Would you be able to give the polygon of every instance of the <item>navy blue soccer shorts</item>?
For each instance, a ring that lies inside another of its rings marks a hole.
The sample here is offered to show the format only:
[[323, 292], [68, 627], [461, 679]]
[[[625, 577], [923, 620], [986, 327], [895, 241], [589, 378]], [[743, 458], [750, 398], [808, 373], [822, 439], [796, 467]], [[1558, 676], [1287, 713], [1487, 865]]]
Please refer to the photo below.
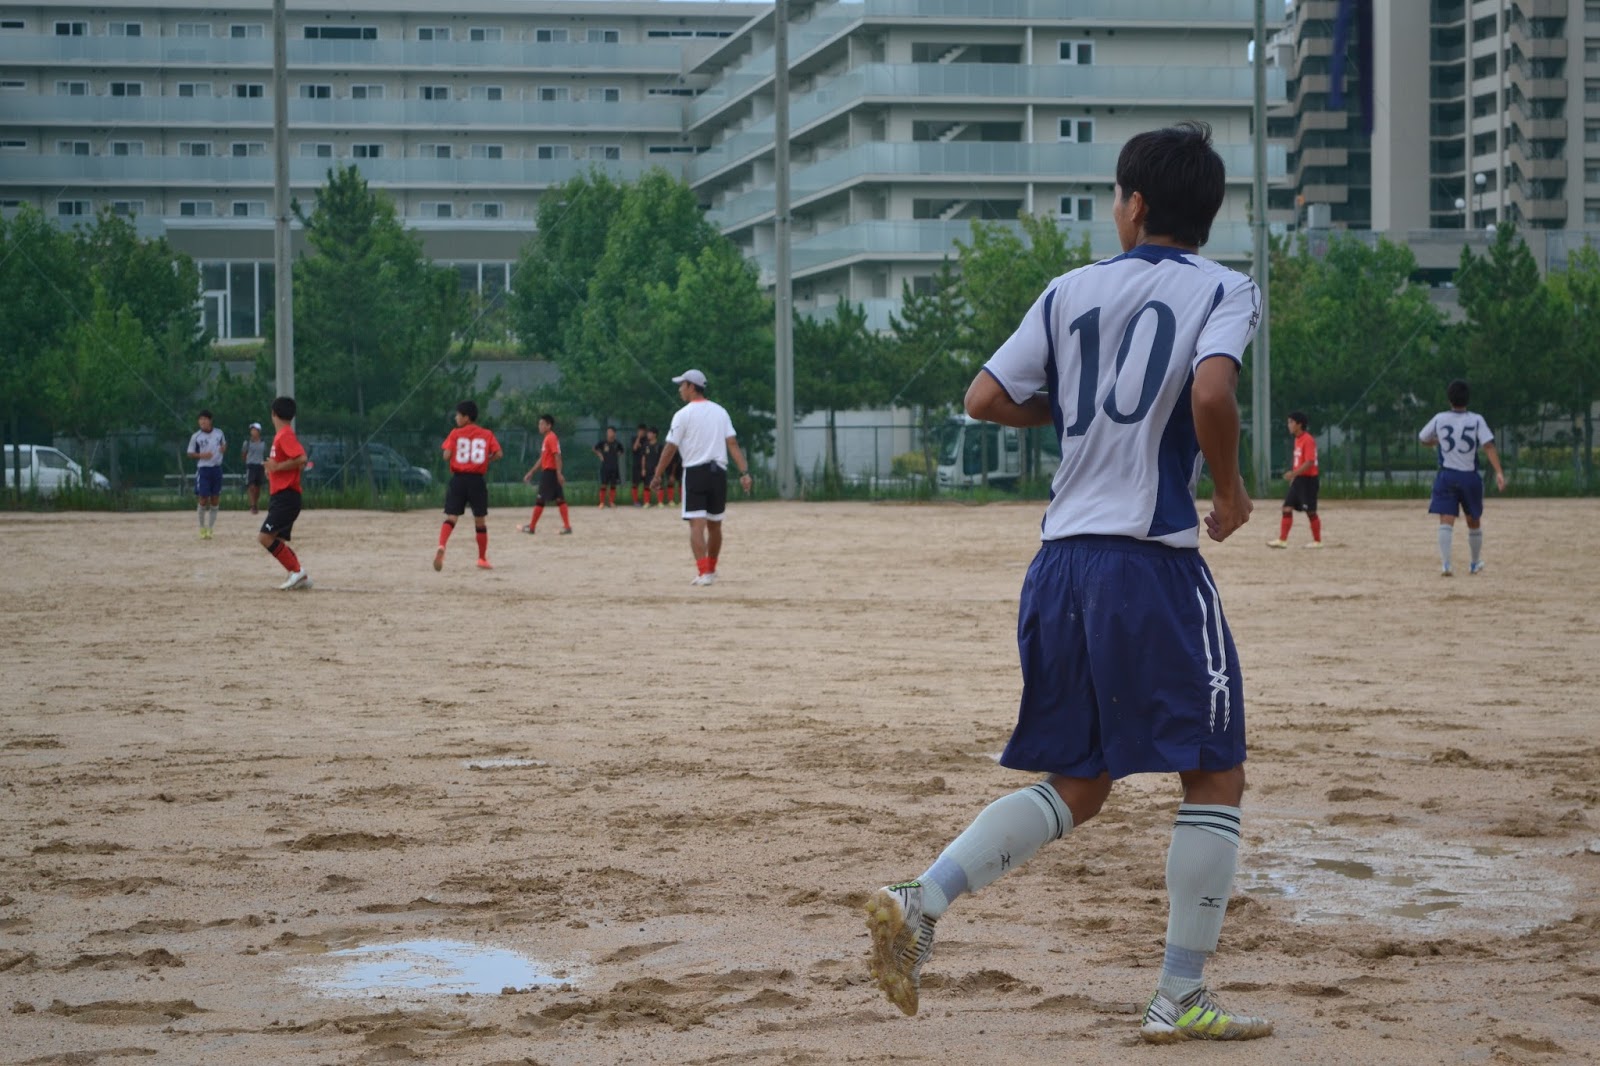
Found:
[[197, 497], [203, 498], [220, 496], [222, 488], [222, 468], [218, 465], [197, 467], [195, 479], [195, 493]]
[[1481, 518], [1483, 511], [1484, 488], [1482, 476], [1476, 471], [1441, 469], [1436, 474], [1429, 507], [1429, 514], [1454, 516], [1462, 512], [1472, 519]]
[[1209, 570], [1196, 549], [1175, 549], [1157, 543], [1112, 536], [1082, 536], [1044, 542], [1025, 578], [1019, 610], [1018, 639], [1024, 683], [1017, 726], [999, 762], [1009, 768], [1091, 779], [1107, 772], [1115, 779], [1144, 772], [1223, 771], [1243, 763], [1246, 756], [1244, 710], [1238, 656]]

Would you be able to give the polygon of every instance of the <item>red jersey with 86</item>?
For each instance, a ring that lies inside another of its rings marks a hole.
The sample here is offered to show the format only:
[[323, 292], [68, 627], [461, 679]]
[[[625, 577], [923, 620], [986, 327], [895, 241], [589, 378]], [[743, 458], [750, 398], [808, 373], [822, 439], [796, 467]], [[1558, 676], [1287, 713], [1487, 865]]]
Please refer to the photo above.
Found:
[[497, 440], [490, 430], [474, 424], [455, 428], [445, 440], [442, 447], [449, 458], [450, 469], [455, 473], [487, 474], [490, 457], [500, 450]]

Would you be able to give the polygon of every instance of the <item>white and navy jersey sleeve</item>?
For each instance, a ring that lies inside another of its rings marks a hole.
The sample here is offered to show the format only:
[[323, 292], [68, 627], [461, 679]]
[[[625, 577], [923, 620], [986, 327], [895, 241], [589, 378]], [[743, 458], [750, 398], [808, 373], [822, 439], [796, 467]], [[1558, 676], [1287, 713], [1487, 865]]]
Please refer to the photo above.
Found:
[[1244, 352], [1254, 337], [1259, 321], [1261, 309], [1260, 290], [1253, 280], [1242, 275], [1235, 275], [1231, 289], [1225, 282], [1218, 284], [1217, 301], [1199, 335], [1193, 359], [1194, 367], [1211, 356], [1223, 355], [1241, 364]]
[[1055, 354], [1051, 316], [1058, 289], [1064, 279], [1057, 278], [1045, 289], [1014, 332], [987, 361], [984, 368], [1004, 389], [1013, 402], [1021, 404], [1046, 386], [1050, 368]]
[[1437, 424], [1439, 420], [1439, 415], [1434, 415], [1428, 422], [1418, 433], [1418, 440], [1423, 443], [1431, 443], [1436, 439], [1437, 433]]

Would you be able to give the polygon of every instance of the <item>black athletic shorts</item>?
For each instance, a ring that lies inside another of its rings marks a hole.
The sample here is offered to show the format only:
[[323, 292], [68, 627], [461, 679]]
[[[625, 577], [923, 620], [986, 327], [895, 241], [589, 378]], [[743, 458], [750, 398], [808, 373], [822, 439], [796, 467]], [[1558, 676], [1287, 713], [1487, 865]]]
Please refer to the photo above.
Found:
[[683, 486], [683, 515], [684, 519], [699, 518], [720, 521], [726, 509], [727, 493], [727, 470], [713, 462], [685, 468]]
[[262, 486], [266, 483], [264, 464], [247, 464], [246, 469], [246, 486]]
[[1314, 515], [1317, 511], [1319, 488], [1319, 475], [1301, 475], [1291, 481], [1282, 506]]
[[618, 486], [621, 482], [619, 465], [613, 464], [603, 464], [600, 476], [600, 485], [605, 486]]
[[302, 494], [297, 490], [287, 489], [271, 493], [266, 517], [259, 532], [271, 534], [285, 541], [291, 540], [293, 526], [302, 509]]
[[453, 473], [447, 487], [443, 512], [449, 516], [462, 516], [469, 506], [474, 517], [485, 517], [488, 512], [488, 492], [486, 480], [483, 474], [458, 472]]
[[536, 506], [542, 506], [553, 503], [564, 502], [564, 490], [556, 471], [552, 469], [542, 469], [539, 474], [539, 487], [535, 502]]

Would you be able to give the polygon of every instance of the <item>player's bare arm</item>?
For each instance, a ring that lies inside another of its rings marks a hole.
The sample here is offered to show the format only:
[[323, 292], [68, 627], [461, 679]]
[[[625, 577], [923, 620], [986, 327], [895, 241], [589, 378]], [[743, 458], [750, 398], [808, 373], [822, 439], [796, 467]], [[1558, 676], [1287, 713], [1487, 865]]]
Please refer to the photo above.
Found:
[[1196, 368], [1191, 393], [1191, 403], [1197, 439], [1214, 481], [1213, 508], [1205, 520], [1208, 536], [1220, 543], [1247, 522], [1253, 507], [1238, 467], [1240, 421], [1236, 395], [1239, 373], [1238, 364], [1231, 358], [1214, 356], [1206, 359]]
[[751, 488], [752, 480], [748, 463], [735, 437], [729, 436], [725, 441], [728, 452], [740, 469], [740, 480], [741, 488], [748, 494]]
[[1042, 394], [1035, 394], [1020, 404], [1013, 401], [999, 381], [987, 371], [980, 370], [969, 387], [964, 400], [966, 411], [972, 418], [1018, 428], [1030, 428], [1052, 425], [1052, 417], [1048, 401]]
[[282, 472], [287, 470], [303, 468], [307, 462], [306, 454], [301, 454], [289, 458], [265, 462], [264, 467], [267, 472]]
[[664, 445], [655, 471], [649, 483], [651, 489], [659, 488], [665, 471], [670, 467], [673, 458], [679, 451], [675, 443], [668, 441]]
[[1500, 491], [1504, 491], [1506, 484], [1506, 480], [1498, 450], [1493, 442], [1487, 442], [1482, 447], [1483, 453], [1494, 469], [1497, 487]]

